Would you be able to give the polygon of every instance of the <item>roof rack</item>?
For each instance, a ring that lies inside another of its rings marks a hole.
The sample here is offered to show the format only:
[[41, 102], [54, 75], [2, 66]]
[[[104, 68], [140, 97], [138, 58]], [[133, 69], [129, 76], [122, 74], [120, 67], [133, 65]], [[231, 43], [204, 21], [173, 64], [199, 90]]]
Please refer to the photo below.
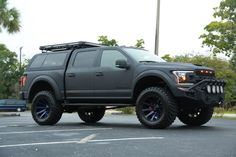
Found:
[[73, 42], [69, 43], [57, 44], [52, 45], [40, 46], [39, 49], [42, 50], [42, 53], [46, 53], [48, 51], [59, 51], [63, 50], [78, 49], [85, 48], [96, 47], [100, 47], [104, 46], [104, 45], [88, 42], [82, 41], [78, 41], [80, 42]]

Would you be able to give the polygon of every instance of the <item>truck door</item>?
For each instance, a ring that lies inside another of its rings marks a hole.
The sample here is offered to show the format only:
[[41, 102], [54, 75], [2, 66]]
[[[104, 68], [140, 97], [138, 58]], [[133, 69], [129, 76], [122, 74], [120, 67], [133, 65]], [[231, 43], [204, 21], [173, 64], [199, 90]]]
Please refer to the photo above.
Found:
[[94, 83], [93, 87], [94, 97], [98, 98], [99, 99], [105, 98], [118, 99], [122, 98], [126, 99], [127, 98], [131, 98], [132, 89], [133, 69], [132, 64], [130, 64], [130, 68], [129, 69], [125, 69], [117, 68], [116, 65], [116, 61], [119, 60], [126, 60], [129, 64], [131, 61], [125, 54], [120, 51], [116, 49], [104, 49], [101, 54], [99, 58], [100, 58], [100, 62], [96, 69], [95, 73], [94, 74]]
[[74, 52], [73, 53], [70, 60], [65, 76], [66, 95], [67, 99], [84, 99], [89, 98], [93, 96], [92, 92], [91, 92], [93, 84], [92, 78], [94, 73], [95, 63], [98, 54], [96, 49], [90, 49], [88, 50], [78, 50]]

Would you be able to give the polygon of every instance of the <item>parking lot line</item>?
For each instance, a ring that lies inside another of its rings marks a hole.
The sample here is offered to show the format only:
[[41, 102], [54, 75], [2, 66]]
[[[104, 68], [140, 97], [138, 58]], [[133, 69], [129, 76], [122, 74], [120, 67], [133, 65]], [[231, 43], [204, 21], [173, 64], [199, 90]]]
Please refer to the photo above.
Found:
[[124, 138], [110, 139], [105, 139], [93, 140], [87, 141], [90, 142], [107, 142], [120, 141], [124, 141], [139, 140], [151, 140], [158, 139], [162, 139], [165, 137], [139, 137], [137, 138]]
[[95, 138], [96, 136], [96, 134], [92, 134], [90, 135], [85, 137], [81, 139], [78, 143], [86, 143]]
[[0, 148], [3, 148], [16, 147], [31, 146], [47, 145], [64, 144], [68, 144], [77, 143], [80, 141], [60, 141], [56, 142], [47, 142], [35, 143], [31, 143], [19, 144], [5, 145], [0, 145]]
[[14, 132], [0, 132], [0, 135], [4, 135], [15, 134], [26, 134], [37, 133], [52, 132], [64, 132], [79, 131], [89, 131], [104, 130], [108, 130], [113, 128], [87, 128], [85, 129], [71, 129], [55, 130], [48, 130], [32, 131], [24, 131], [16, 132], [18, 131]]
[[[153, 140], [162, 139], [165, 137], [147, 137], [131, 138], [124, 138], [108, 139], [91, 140], [89, 140], [90, 137], [90, 139], [94, 138], [95, 134], [92, 134], [84, 138], [79, 141], [78, 140], [66, 141], [47, 142], [35, 143], [16, 144], [8, 145], [0, 145], [0, 148], [4, 148], [17, 147], [32, 146], [47, 145], [65, 144], [84, 144], [88, 142], [92, 143], [99, 142], [108, 142], [123, 141], [140, 140]], [[88, 141], [84, 142], [80, 142], [85, 139], [86, 138], [86, 141], [88, 138]]]

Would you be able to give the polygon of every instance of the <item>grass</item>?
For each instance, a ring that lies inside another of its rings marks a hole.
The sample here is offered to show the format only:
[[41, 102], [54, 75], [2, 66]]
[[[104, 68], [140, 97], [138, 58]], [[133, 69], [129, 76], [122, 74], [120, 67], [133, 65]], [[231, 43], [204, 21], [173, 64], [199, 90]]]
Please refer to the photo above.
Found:
[[228, 117], [223, 115], [226, 114], [236, 114], [236, 106], [232, 107], [227, 109], [222, 107], [218, 107], [214, 108], [214, 117], [217, 118], [223, 118], [232, 119], [236, 119], [236, 117]]
[[226, 113], [231, 114], [236, 114], [236, 106], [230, 108], [226, 109], [228, 108], [218, 107], [214, 108], [214, 112], [217, 113], [219, 113], [228, 114]]
[[117, 111], [121, 111], [122, 114], [133, 114], [135, 112], [135, 108], [133, 107], [126, 107], [122, 108], [116, 109]]

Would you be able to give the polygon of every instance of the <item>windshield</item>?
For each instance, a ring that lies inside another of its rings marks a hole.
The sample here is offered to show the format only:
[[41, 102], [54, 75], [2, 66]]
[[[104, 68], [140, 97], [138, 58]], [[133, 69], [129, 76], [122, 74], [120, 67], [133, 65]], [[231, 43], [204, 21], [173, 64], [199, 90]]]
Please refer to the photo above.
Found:
[[128, 54], [138, 62], [151, 62], [149, 63], [158, 62], [167, 62], [158, 56], [156, 55], [155, 55], [148, 51], [140, 49], [130, 48], [123, 48]]

